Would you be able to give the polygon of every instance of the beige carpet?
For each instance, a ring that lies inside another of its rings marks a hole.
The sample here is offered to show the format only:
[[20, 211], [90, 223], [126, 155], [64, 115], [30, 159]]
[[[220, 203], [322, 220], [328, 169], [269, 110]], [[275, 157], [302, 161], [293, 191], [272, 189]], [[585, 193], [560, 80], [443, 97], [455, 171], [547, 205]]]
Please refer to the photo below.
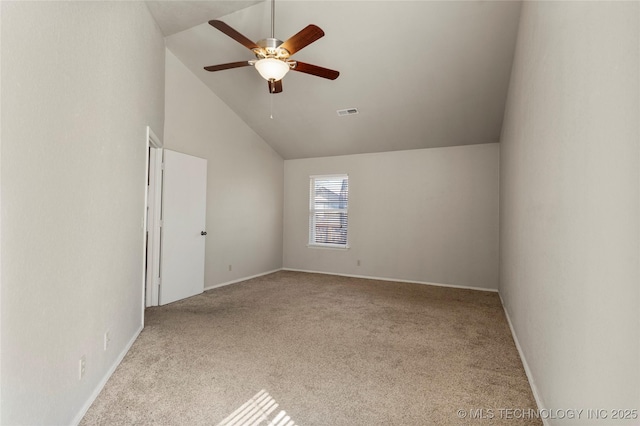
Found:
[[[535, 410], [535, 403], [497, 293], [283, 271], [210, 291], [196, 297], [146, 311], [146, 327], [82, 421], [81, 425], [118, 425], [141, 424], [176, 425], [216, 425], [250, 405], [260, 392], [268, 393], [276, 408], [255, 422], [266, 425], [282, 411], [297, 425], [409, 425], [542, 424], [517, 411], [507, 412], [500, 409]], [[465, 410], [466, 418], [459, 417], [458, 410]]]

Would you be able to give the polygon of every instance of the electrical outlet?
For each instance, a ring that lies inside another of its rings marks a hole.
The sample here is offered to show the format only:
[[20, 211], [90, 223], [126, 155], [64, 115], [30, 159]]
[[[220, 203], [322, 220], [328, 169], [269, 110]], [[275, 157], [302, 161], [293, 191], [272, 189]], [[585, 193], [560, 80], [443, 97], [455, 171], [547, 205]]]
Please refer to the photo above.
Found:
[[107, 330], [104, 335], [104, 349], [105, 351], [108, 349], [111, 339], [110, 331], [108, 330]]
[[228, 266], [228, 271], [232, 271], [232, 266], [230, 263]]
[[361, 264], [361, 262], [359, 258], [357, 261], [357, 266], [360, 266]]
[[79, 363], [79, 380], [82, 380], [84, 377], [86, 369], [86, 355], [82, 355], [80, 358]]

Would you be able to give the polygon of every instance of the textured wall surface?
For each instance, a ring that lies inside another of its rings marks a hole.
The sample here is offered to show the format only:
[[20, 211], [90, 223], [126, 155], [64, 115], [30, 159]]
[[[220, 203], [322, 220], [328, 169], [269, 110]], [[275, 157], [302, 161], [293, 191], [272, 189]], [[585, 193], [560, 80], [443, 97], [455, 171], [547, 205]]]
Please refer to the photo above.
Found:
[[[1, 2], [2, 36], [2, 157], [1, 162], [2, 220], [1, 358], [2, 424], [71, 424], [142, 326], [142, 267], [146, 126], [162, 137], [164, 98], [164, 45], [160, 32], [143, 2], [5, 2]], [[86, 355], [85, 377], [79, 381], [79, 359]], [[112, 337], [108, 350], [103, 350], [103, 337], [108, 329]]]
[[166, 103], [165, 148], [208, 159], [207, 184], [207, 230], [205, 270], [205, 288], [282, 268], [283, 188], [283, 159], [182, 64], [171, 52], [166, 52]]
[[[284, 264], [287, 268], [492, 289], [498, 289], [498, 227], [499, 149], [497, 143], [465, 146], [285, 161], [285, 203]], [[345, 173], [349, 175], [349, 250], [307, 248], [309, 219], [309, 175]]]
[[[639, 2], [524, 2], [519, 36], [501, 143], [501, 233], [500, 290], [530, 371], [540, 401], [546, 409], [609, 409], [608, 423], [625, 424], [611, 418], [611, 409], [635, 409], [640, 401], [640, 356], [639, 347], [640, 235], [639, 50]], [[588, 418], [576, 419], [576, 424], [585, 424]]]

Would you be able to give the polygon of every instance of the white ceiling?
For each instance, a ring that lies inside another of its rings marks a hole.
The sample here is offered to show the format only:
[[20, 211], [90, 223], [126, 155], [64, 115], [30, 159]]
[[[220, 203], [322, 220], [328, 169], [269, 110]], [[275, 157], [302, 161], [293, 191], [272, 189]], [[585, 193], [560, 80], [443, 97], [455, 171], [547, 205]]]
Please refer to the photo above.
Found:
[[[332, 81], [297, 72], [289, 72], [283, 80], [283, 93], [270, 95], [265, 82], [251, 66], [211, 73], [203, 70], [203, 66], [254, 59], [252, 53], [242, 45], [210, 26], [206, 21], [219, 18], [250, 39], [256, 41], [270, 36], [270, 3], [250, 1], [148, 2], [150, 9], [166, 36], [166, 45], [183, 63], [285, 159], [301, 158], [498, 142], [500, 134], [517, 32], [520, 5], [518, 1], [305, 1], [276, 1], [275, 37], [285, 40], [309, 24], [316, 24], [326, 32], [325, 36], [294, 55], [294, 59], [340, 71], [340, 78]], [[340, 118], [335, 110], [356, 107], [360, 114]]]
[[220, 0], [198, 1], [174, 1], [160, 0], [158, 1], [146, 1], [148, 8], [159, 25], [163, 34], [169, 36], [178, 32], [191, 28], [209, 20], [216, 19], [232, 13], [239, 10], [259, 3], [265, 0]]

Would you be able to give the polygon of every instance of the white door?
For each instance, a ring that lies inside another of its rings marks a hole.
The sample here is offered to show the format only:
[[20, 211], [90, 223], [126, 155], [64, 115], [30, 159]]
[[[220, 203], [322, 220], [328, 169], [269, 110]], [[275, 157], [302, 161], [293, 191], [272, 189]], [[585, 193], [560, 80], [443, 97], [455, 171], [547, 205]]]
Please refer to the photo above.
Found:
[[161, 276], [159, 304], [162, 305], [202, 293], [204, 288], [204, 271], [206, 230], [205, 225], [207, 160], [164, 149], [164, 162], [162, 208], [162, 233]]

